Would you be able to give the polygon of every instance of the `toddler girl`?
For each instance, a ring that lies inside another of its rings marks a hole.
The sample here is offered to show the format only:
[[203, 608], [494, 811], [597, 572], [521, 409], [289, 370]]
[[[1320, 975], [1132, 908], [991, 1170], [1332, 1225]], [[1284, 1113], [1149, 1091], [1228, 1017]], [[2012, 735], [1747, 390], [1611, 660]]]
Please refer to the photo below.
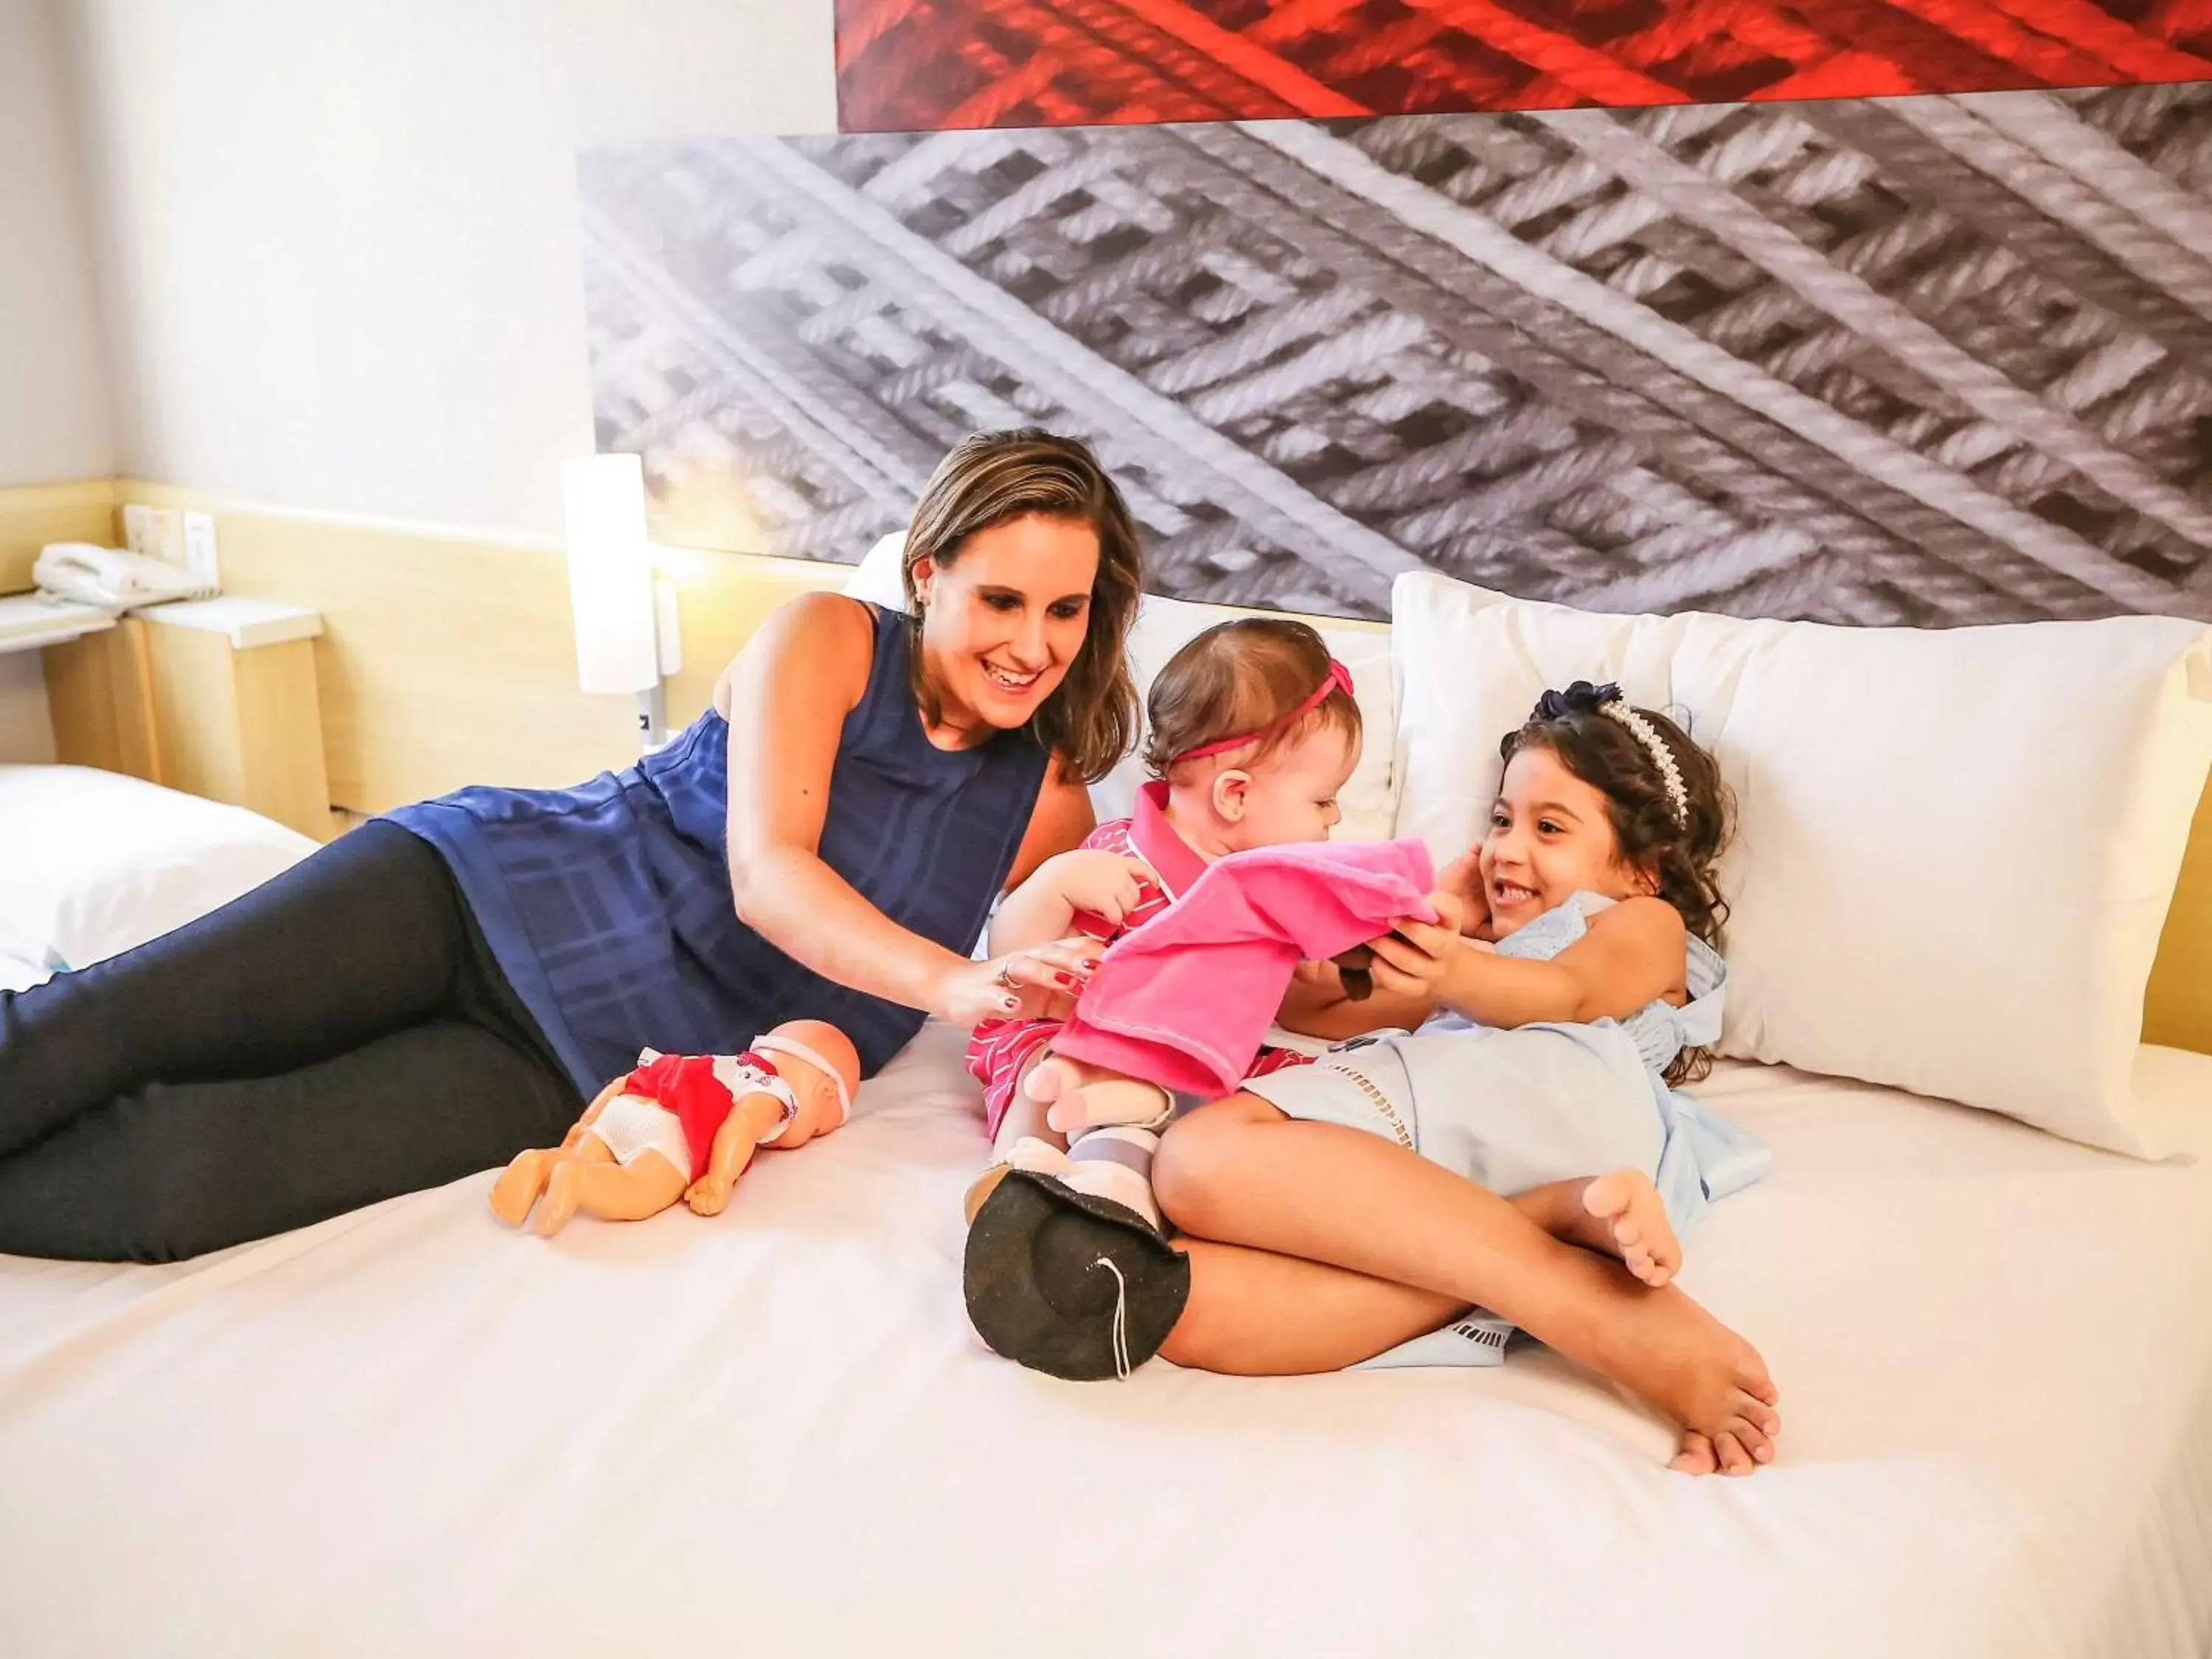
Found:
[[[1550, 1231], [1620, 1255], [1639, 1279], [1663, 1285], [1680, 1265], [1678, 1233], [1721, 1186], [1731, 1191], [1764, 1172], [1764, 1152], [1670, 1085], [1702, 1077], [1719, 1030], [1725, 968], [1716, 948], [1726, 912], [1712, 871], [1728, 835], [1728, 800], [1713, 760], [1665, 715], [1630, 707], [1615, 687], [1580, 683], [1541, 699], [1527, 723], [1502, 742], [1506, 769], [1485, 840], [1445, 878], [1468, 898], [1468, 947], [1449, 961], [1434, 992], [1437, 1016], [1384, 999], [1346, 1006], [1328, 985], [1327, 964], [1305, 971], [1307, 1023], [1325, 1028], [1348, 1018], [1370, 1029], [1379, 1018], [1420, 1025], [1419, 1035], [1344, 1044], [1322, 1060], [1324, 1076], [1261, 1095], [1290, 1114], [1379, 1131], [1508, 1196]], [[1417, 1097], [1418, 1109], [1395, 1122], [1389, 1109], [1401, 1097]]]
[[[1336, 798], [1358, 760], [1362, 726], [1349, 675], [1310, 626], [1286, 619], [1257, 617], [1221, 623], [1195, 636], [1171, 657], [1150, 689], [1146, 763], [1154, 779], [1142, 788], [1133, 816], [1100, 825], [1077, 850], [1048, 860], [1002, 903], [990, 927], [988, 949], [994, 957], [1054, 940], [1077, 930], [1103, 946], [1161, 913], [1214, 860], [1252, 848], [1325, 840], [1340, 816]], [[1047, 1121], [1051, 1098], [1088, 1080], [1080, 1067], [1048, 1055], [1071, 1002], [1065, 1001], [1038, 1019], [987, 1021], [976, 1028], [968, 1054], [969, 1070], [982, 1083], [994, 1161], [969, 1191], [965, 1208], [970, 1220], [1010, 1166], [1049, 1173], [1124, 1205], [1158, 1225], [1147, 1170], [1160, 1119], [1093, 1130], [1073, 1152]], [[1255, 1062], [1255, 1076], [1301, 1062], [1304, 1055], [1270, 1047]]]
[[[1315, 1325], [1264, 1356], [1214, 1348], [1228, 1334], [1182, 1322], [1164, 1351], [1181, 1363], [1238, 1370], [1316, 1370], [1368, 1359], [1413, 1333], [1388, 1328], [1430, 1292], [1446, 1311], [1480, 1297], [1451, 1229], [1428, 1225], [1424, 1204], [1457, 1207], [1449, 1194], [1412, 1177], [1365, 1183], [1348, 1203], [1321, 1142], [1265, 1156], [1288, 1121], [1334, 1125], [1382, 1139], [1501, 1195], [1545, 1231], [1619, 1258], [1648, 1286], [1667, 1285], [1681, 1261], [1677, 1231], [1706, 1203], [1764, 1173], [1765, 1149], [1671, 1086], [1700, 1075], [1718, 1033], [1725, 969], [1716, 948], [1726, 912], [1713, 872], [1729, 832], [1729, 799], [1714, 761], [1670, 720], [1626, 704], [1616, 687], [1579, 684], [1546, 696], [1501, 746], [1506, 769], [1486, 838], [1458, 870], [1471, 904], [1458, 947], [1426, 955], [1389, 937], [1375, 942], [1377, 958], [1428, 984], [1423, 994], [1347, 1003], [1322, 971], [1306, 971], [1285, 1013], [1322, 1032], [1402, 1024], [1419, 1031], [1343, 1043], [1306, 1068], [1250, 1080], [1243, 1094], [1188, 1115], [1169, 1134], [1160, 1157], [1160, 1198], [1188, 1236], [1377, 1273], [1376, 1320]], [[1735, 1338], [1741, 1380], [1704, 1390], [1696, 1407], [1658, 1397], [1686, 1430], [1682, 1467], [1746, 1471], [1769, 1458], [1779, 1421], [1756, 1356]], [[1395, 1226], [1403, 1248], [1375, 1249], [1376, 1228]], [[1236, 1327], [1264, 1328], [1267, 1310], [1244, 1307]], [[1296, 1275], [1253, 1279], [1296, 1293]], [[1201, 1284], [1207, 1266], [1199, 1245], [1192, 1266]]]

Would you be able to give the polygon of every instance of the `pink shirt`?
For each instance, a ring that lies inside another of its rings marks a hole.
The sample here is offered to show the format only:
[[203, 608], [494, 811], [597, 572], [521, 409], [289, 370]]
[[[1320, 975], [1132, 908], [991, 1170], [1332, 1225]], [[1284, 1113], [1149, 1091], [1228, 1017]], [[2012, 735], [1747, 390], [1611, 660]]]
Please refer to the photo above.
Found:
[[1377, 936], [1400, 920], [1435, 921], [1427, 896], [1434, 874], [1424, 842], [1412, 838], [1387, 843], [1321, 843], [1255, 848], [1214, 863], [1161, 920], [1112, 944], [1054, 1045], [1055, 1052], [1185, 1093], [1226, 1095], [1249, 1073], [1299, 960], [1328, 958]]
[[[1073, 922], [1078, 929], [1109, 946], [1164, 914], [1207, 872], [1207, 861], [1180, 837], [1165, 817], [1169, 786], [1156, 781], [1140, 788], [1133, 816], [1099, 824], [1081, 844], [1083, 848], [1137, 859], [1148, 867], [1154, 879], [1143, 886], [1139, 902], [1118, 925], [1092, 913], [1078, 913]], [[1040, 1048], [1053, 1042], [1066, 1024], [1059, 1018], [986, 1020], [975, 1027], [966, 1054], [969, 1071], [983, 1085], [988, 1129], [994, 1136], [1020, 1079]], [[1246, 1075], [1258, 1076], [1303, 1062], [1306, 1057], [1282, 1048], [1261, 1048]]]

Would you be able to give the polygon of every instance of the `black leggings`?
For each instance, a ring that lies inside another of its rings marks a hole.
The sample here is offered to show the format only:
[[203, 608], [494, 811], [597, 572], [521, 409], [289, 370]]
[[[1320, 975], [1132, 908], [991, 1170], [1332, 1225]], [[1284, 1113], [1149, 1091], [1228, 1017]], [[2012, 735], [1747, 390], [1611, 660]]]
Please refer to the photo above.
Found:
[[0, 1253], [89, 1260], [171, 1261], [275, 1233], [503, 1163], [525, 1147], [557, 1144], [583, 1102], [499, 969], [441, 854], [398, 826], [372, 821], [224, 908], [132, 951], [20, 994], [0, 993]]

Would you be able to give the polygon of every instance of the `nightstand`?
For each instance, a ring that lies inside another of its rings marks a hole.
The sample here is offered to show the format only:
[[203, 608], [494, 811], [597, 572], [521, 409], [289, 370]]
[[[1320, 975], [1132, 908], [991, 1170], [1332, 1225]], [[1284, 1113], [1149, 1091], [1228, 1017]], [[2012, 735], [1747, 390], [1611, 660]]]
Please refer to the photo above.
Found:
[[315, 611], [254, 599], [227, 597], [153, 606], [128, 614], [114, 628], [46, 647], [45, 668], [58, 761], [120, 771], [189, 793], [248, 808], [322, 842], [332, 830], [312, 641], [323, 631]]

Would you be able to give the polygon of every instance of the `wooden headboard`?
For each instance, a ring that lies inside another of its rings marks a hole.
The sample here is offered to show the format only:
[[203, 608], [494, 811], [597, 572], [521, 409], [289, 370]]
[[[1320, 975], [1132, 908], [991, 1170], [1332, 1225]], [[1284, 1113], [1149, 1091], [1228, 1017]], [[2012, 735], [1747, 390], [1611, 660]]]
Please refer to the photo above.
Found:
[[2197, 814], [2179, 887], [2169, 911], [2157, 962], [2146, 997], [2145, 1041], [2212, 1054], [2212, 782], [2209, 782]]

